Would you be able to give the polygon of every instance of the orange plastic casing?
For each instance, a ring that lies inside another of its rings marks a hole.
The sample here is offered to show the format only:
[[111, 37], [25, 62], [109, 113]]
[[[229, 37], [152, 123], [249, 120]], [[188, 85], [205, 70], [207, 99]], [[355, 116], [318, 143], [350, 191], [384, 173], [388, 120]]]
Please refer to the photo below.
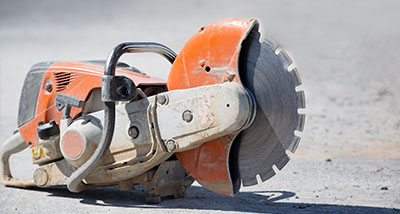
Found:
[[[58, 125], [64, 110], [58, 111], [56, 107], [56, 97], [57, 93], [66, 94], [80, 99], [84, 101], [87, 99], [91, 91], [96, 88], [101, 88], [101, 79], [104, 72], [104, 66], [89, 63], [77, 62], [56, 62], [47, 68], [42, 81], [41, 85], [37, 99], [35, 113], [33, 119], [19, 127], [19, 132], [25, 141], [33, 146], [38, 143], [37, 129], [39, 120], [46, 123], [54, 119]], [[116, 75], [125, 76], [131, 79], [135, 84], [138, 87], [145, 85], [157, 85], [161, 86], [165, 85], [165, 81], [139, 73], [120, 69], [116, 69]], [[73, 119], [82, 112], [82, 108], [72, 107], [70, 115]], [[64, 74], [69, 72], [68, 79], [60, 79], [56, 74]], [[46, 83], [52, 83], [53, 89], [49, 93], [45, 88]]]

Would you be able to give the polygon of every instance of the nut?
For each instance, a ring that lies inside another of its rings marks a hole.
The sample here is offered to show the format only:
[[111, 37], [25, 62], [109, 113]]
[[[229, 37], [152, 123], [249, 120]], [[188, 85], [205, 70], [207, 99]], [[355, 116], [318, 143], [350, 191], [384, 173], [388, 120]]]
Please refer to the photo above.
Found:
[[176, 150], [176, 144], [174, 140], [167, 140], [166, 145], [168, 152], [172, 152], [172, 151]]
[[158, 95], [157, 94], [157, 99], [158, 103], [160, 103], [162, 105], [166, 104], [168, 100], [168, 97], [166, 95], [162, 94]]
[[189, 123], [190, 122], [192, 121], [193, 117], [193, 115], [191, 111], [189, 110], [187, 110], [183, 112], [182, 117], [183, 120]]
[[129, 136], [135, 139], [139, 136], [139, 129], [135, 126], [131, 126], [128, 131]]

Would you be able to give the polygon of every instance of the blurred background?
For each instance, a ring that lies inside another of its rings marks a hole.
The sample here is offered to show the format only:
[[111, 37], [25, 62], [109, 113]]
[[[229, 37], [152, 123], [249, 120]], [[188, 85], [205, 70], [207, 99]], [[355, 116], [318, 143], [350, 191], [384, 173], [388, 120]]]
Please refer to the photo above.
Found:
[[[400, 207], [400, 103], [399, 93], [400, 89], [400, 53], [399, 1], [352, 1], [340, 0], [322, 1], [312, 0], [258, 1], [254, 0], [242, 1], [223, 0], [219, 1], [179, 1], [175, 0], [163, 1], [105, 1], [72, 1], [50, 0], [24, 1], [0, 0], [0, 145], [17, 127], [16, 122], [19, 97], [25, 75], [33, 64], [43, 61], [105, 59], [112, 48], [121, 42], [130, 41], [152, 41], [162, 43], [179, 53], [187, 40], [201, 27], [227, 17], [255, 18], [260, 22], [262, 35], [275, 41], [288, 51], [296, 63], [306, 91], [307, 110], [306, 125], [302, 141], [296, 153], [286, 167], [272, 179], [261, 185], [245, 189], [234, 198], [217, 195], [201, 188], [196, 185], [189, 190], [187, 198], [162, 202], [156, 210], [144, 209], [138, 196], [120, 194], [137, 199], [121, 199], [116, 190], [103, 190], [113, 196], [98, 199], [115, 212], [121, 212], [127, 209], [138, 209], [142, 212], [185, 212], [189, 209], [200, 212], [236, 211], [249, 212], [290, 212], [307, 210], [311, 212], [333, 211], [352, 212], [396, 212]], [[39, 199], [48, 200], [50, 194], [54, 205], [46, 206], [48, 212], [67, 205], [80, 211], [109, 212], [84, 201], [99, 197], [103, 192], [89, 192], [82, 196], [70, 195], [67, 190], [31, 191], [0, 187], [0, 211], [29, 212], [44, 208], [38, 203], [30, 209], [20, 204], [32, 193]], [[144, 54], [125, 56], [121, 59], [151, 75], [167, 79], [170, 66], [167, 61], [157, 56]], [[18, 176], [29, 177], [33, 171], [29, 151], [12, 157], [12, 162], [20, 167], [13, 173]]]

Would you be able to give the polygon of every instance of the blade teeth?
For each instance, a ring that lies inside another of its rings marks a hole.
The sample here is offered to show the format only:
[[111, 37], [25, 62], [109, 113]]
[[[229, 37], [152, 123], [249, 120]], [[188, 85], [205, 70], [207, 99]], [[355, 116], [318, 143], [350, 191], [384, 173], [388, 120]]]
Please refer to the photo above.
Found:
[[291, 146], [291, 148], [289, 148], [289, 151], [293, 153], [296, 151], [301, 140], [301, 138], [297, 136], [294, 136], [294, 138], [293, 142]]
[[259, 173], [258, 175], [257, 173], [256, 177], [257, 181], [257, 184], [261, 184], [263, 182]]
[[264, 40], [271, 49], [273, 49], [274, 53], [275, 51], [278, 47], [278, 45], [273, 41], [269, 39], [264, 39]]
[[299, 104], [298, 108], [302, 108], [302, 109], [306, 108], [305, 97], [305, 92], [302, 90], [297, 92], [299, 96], [300, 101]]
[[297, 69], [298, 68], [294, 68], [290, 71], [293, 72], [294, 75], [297, 83], [297, 86], [300, 86], [302, 83], [299, 73]]
[[265, 174], [260, 174], [260, 177], [263, 182], [269, 179], [275, 175], [276, 174], [274, 170], [271, 168], [272, 169]]
[[[266, 46], [263, 46], [264, 48], [271, 49], [274, 51], [275, 56], [270, 53], [276, 61], [282, 61], [279, 64], [279, 71], [282, 73], [282, 68], [291, 74], [281, 74], [283, 75], [287, 75], [290, 82], [291, 87], [295, 86], [294, 90], [295, 94], [295, 99], [297, 99], [297, 111], [298, 117], [296, 122], [298, 122], [295, 132], [289, 137], [290, 141], [290, 145], [285, 144], [285, 147], [282, 147], [282, 152], [280, 149], [279, 151], [280, 153], [274, 155], [272, 159], [268, 160], [268, 162], [264, 163], [263, 167], [255, 172], [255, 168], [253, 167], [245, 173], [241, 173], [240, 177], [241, 177], [243, 186], [249, 186], [256, 185], [261, 178], [262, 182], [267, 180], [274, 176], [278, 171], [283, 169], [290, 159], [291, 158], [287, 155], [291, 152], [295, 152], [301, 140], [301, 131], [303, 131], [305, 120], [305, 115], [300, 111], [305, 109], [305, 95], [301, 85], [303, 84], [300, 78], [299, 73], [292, 60], [288, 53], [271, 40], [267, 39], [264, 39]], [[292, 88], [289, 89], [293, 90]]]
[[290, 159], [286, 154], [285, 157], [280, 160], [280, 162], [279, 162], [276, 164], [275, 164], [278, 169], [281, 170], [282, 170], [285, 165], [287, 164]]
[[281, 49], [278, 55], [278, 56], [282, 62], [284, 66], [285, 69], [287, 69], [293, 62], [286, 51], [282, 49]]
[[299, 124], [297, 128], [298, 131], [302, 132], [304, 129], [305, 119], [305, 115], [303, 114], [299, 114]]
[[257, 181], [256, 177], [254, 176], [253, 178], [247, 179], [249, 178], [243, 179], [242, 178], [243, 184], [243, 186], [252, 186], [258, 184]]

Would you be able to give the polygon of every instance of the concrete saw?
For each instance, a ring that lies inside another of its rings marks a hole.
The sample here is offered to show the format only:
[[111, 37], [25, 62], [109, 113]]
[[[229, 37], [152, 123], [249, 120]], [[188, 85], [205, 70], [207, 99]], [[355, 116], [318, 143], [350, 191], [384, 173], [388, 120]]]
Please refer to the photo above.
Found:
[[[117, 185], [122, 190], [134, 190], [137, 184], [147, 188], [145, 198], [148, 203], [159, 203], [164, 196], [182, 197], [195, 180], [208, 190], [231, 196], [238, 192], [241, 186], [249, 186], [268, 179], [275, 174], [274, 166], [281, 170], [289, 160], [287, 151], [295, 152], [300, 140], [299, 133], [303, 131], [305, 116], [298, 111], [305, 108], [304, 92], [299, 87], [301, 83], [298, 73], [287, 53], [270, 40], [260, 40], [259, 23], [253, 19], [228, 18], [200, 28], [189, 40], [178, 54], [162, 44], [151, 42], [127, 42], [117, 45], [111, 52], [106, 60], [42, 62], [34, 65], [28, 73], [21, 92], [18, 116], [18, 130], [0, 146], [0, 167], [1, 183], [7, 186], [22, 187], [41, 187], [66, 186], [70, 192], [80, 192], [88, 188]], [[153, 53], [167, 59], [172, 65], [167, 81], [150, 76], [135, 67], [119, 61], [123, 54]], [[9, 162], [10, 156], [27, 148], [31, 150], [32, 162], [37, 168], [30, 179], [24, 180], [12, 177]]]

